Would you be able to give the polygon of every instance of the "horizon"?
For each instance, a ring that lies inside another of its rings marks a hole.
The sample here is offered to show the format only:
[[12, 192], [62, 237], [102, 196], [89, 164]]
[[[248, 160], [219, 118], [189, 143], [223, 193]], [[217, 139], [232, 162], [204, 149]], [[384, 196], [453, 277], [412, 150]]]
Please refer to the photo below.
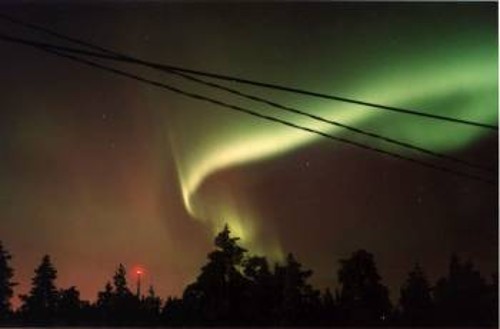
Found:
[[[124, 266], [126, 271], [127, 285], [130, 290], [140, 292], [137, 296], [143, 298], [147, 296], [147, 292], [151, 287], [154, 291], [156, 287], [143, 279], [148, 277], [148, 271], [144, 266], [137, 264], [130, 267], [125, 264], [118, 262], [113, 271], [115, 273], [120, 266]], [[449, 258], [456, 257], [461, 261], [470, 262], [474, 267], [474, 269], [480, 272], [487, 283], [493, 283], [494, 281], [490, 282], [492, 277], [498, 276], [498, 272], [486, 273], [481, 273], [481, 269], [478, 268], [472, 259], [461, 259], [459, 255], [452, 254]], [[24, 293], [16, 293], [16, 289], [14, 286], [13, 309], [18, 312], [22, 302], [19, 296], [28, 293], [28, 290]], [[96, 303], [99, 294], [107, 283], [112, 281], [111, 271], [109, 277], [102, 285], [102, 287], [95, 292], [95, 298], [82, 300], [92, 304]], [[398, 305], [400, 296], [400, 291], [393, 291], [389, 290], [389, 298], [394, 305]], [[445, 278], [447, 274], [445, 271], [435, 278], [430, 278], [426, 275], [432, 287], [434, 287], [436, 282], [440, 279]], [[339, 287], [334, 285], [325, 287], [315, 287], [321, 292], [328, 290], [334, 292], [338, 291]], [[55, 283], [57, 289], [68, 289], [74, 286], [78, 291], [78, 283], [74, 283], [69, 286], [63, 287], [59, 285], [56, 278]], [[273, 268], [285, 265], [285, 260], [279, 260], [268, 264]], [[179, 298], [183, 295], [174, 295], [162, 296], [156, 295], [164, 302], [170, 298]], [[411, 272], [415, 266], [422, 267], [418, 262], [414, 262], [414, 265], [408, 269], [407, 273]], [[50, 255], [46, 254], [44, 256], [48, 256], [57, 271], [57, 264]], [[245, 257], [251, 257], [255, 256], [262, 257], [266, 255], [256, 255], [247, 250], [249, 254]], [[298, 259], [307, 270], [308, 268], [307, 263], [300, 259]], [[9, 253], [15, 260], [15, 255], [3, 245]], [[214, 250], [214, 245], [211, 250], [207, 250], [207, 255]], [[406, 282], [401, 282], [399, 288], [403, 287]], [[209, 260], [205, 260], [205, 263], [200, 264], [199, 269]], [[449, 259], [445, 267], [449, 267]], [[424, 274], [426, 274], [425, 268], [422, 268]], [[354, 250], [349, 254], [351, 255], [356, 251]], [[342, 259], [337, 259], [338, 264]], [[182, 287], [182, 292], [187, 287]], [[383, 276], [381, 283], [384, 284]], [[232, 237], [239, 238], [233, 234]], [[57, 276], [61, 275], [58, 271]], [[293, 251], [287, 254], [293, 254]], [[311, 276], [314, 277], [314, 271]], [[17, 283], [14, 276], [14, 282]], [[33, 276], [35, 275], [33, 270]]]

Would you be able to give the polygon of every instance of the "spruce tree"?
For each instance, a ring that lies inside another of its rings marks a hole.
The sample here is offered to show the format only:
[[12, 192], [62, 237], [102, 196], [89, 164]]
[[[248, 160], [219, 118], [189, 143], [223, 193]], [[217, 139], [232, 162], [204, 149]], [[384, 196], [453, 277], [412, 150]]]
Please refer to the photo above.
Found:
[[217, 235], [214, 242], [216, 249], [208, 255], [209, 262], [201, 269], [201, 272], [196, 281], [185, 289], [184, 296], [184, 303], [187, 311], [193, 324], [216, 325], [233, 325], [246, 323], [243, 319], [245, 316], [244, 302], [248, 281], [241, 272], [241, 268], [246, 250], [237, 244], [239, 238], [231, 236], [229, 228], [227, 224], [222, 231]]
[[98, 292], [97, 300], [95, 306], [97, 312], [97, 316], [100, 324], [107, 324], [110, 322], [112, 314], [112, 310], [113, 298], [114, 294], [113, 287], [109, 281], [105, 285], [104, 291]]
[[488, 314], [487, 316], [489, 303], [486, 302], [488, 293], [488, 286], [478, 270], [476, 270], [470, 261], [463, 264], [457, 256], [453, 255], [450, 261], [448, 276], [439, 279], [434, 290], [434, 296], [439, 324], [448, 325], [459, 325], [476, 326], [491, 325]]
[[150, 286], [148, 290], [147, 296], [141, 300], [142, 320], [143, 324], [153, 325], [158, 324], [162, 302], [160, 298], [156, 294], [154, 290], [153, 286]]
[[386, 322], [391, 310], [391, 306], [388, 294], [388, 289], [381, 284], [381, 278], [376, 267], [373, 255], [364, 250], [360, 250], [353, 253], [349, 259], [341, 260], [341, 268], [338, 273], [338, 276], [341, 287], [339, 305], [341, 316], [345, 324], [366, 325], [382, 324]]
[[23, 302], [21, 309], [25, 319], [30, 323], [44, 325], [49, 324], [54, 320], [57, 310], [58, 292], [56, 288], [55, 281], [57, 277], [57, 272], [51, 261], [49, 256], [45, 255], [43, 258], [41, 263], [35, 271], [35, 275], [32, 280], [32, 287], [28, 295], [22, 295], [21, 298]]
[[69, 325], [74, 325], [78, 324], [81, 319], [81, 315], [83, 304], [80, 298], [80, 293], [75, 286], [73, 286], [67, 289], [61, 289], [59, 292], [58, 306], [57, 315], [58, 319], [63, 323]]
[[407, 279], [404, 285], [401, 289], [400, 303], [402, 314], [401, 313], [402, 319], [405, 325], [422, 325], [429, 324], [431, 320], [433, 303], [431, 296], [431, 288], [422, 270], [418, 264], [416, 264], [413, 270], [409, 274]]
[[268, 260], [264, 257], [252, 256], [245, 259], [244, 264], [244, 274], [249, 281], [249, 288], [250, 292], [246, 300], [246, 307], [251, 320], [251, 325], [266, 325], [277, 324], [276, 314], [278, 313], [277, 306], [281, 300], [282, 290], [277, 287], [275, 277], [269, 267]]
[[14, 273], [13, 269], [10, 267], [9, 262], [11, 261], [12, 257], [8, 251], [4, 248], [2, 243], [0, 240], [0, 324], [5, 322], [10, 316], [12, 311], [11, 308], [11, 303], [10, 301], [13, 295], [13, 288], [16, 284], [12, 280]]
[[131, 294], [131, 292], [128, 287], [127, 284], [126, 274], [126, 270], [123, 264], [119, 264], [119, 265], [113, 277], [114, 289], [116, 295], [122, 297]]
[[320, 299], [320, 293], [311, 286], [307, 281], [311, 276], [313, 272], [310, 270], [303, 269], [302, 264], [296, 260], [291, 252], [286, 258], [286, 262], [283, 266], [277, 265], [275, 271], [275, 275], [278, 286], [282, 287], [282, 298], [278, 313], [280, 325], [307, 325], [318, 324], [319, 317], [315, 312], [319, 309]]

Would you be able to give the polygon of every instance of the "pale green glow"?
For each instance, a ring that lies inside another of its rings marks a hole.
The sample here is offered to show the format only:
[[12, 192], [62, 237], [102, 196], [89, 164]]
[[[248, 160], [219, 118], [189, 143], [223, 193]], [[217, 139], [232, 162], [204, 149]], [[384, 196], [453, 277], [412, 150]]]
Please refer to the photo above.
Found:
[[[234, 138], [221, 145], [213, 152], [209, 152], [198, 160], [193, 167], [186, 165], [186, 174], [181, 174], [182, 186], [182, 194], [186, 205], [191, 214], [195, 214], [190, 199], [194, 191], [196, 191], [205, 178], [212, 173], [229, 167], [264, 159], [268, 157], [278, 155], [317, 139], [317, 136], [303, 132], [279, 128], [281, 129], [269, 129], [249, 138], [248, 136], [242, 136]], [[340, 118], [343, 122], [355, 122], [362, 119], [367, 114], [360, 112], [352, 112], [344, 108], [342, 112], [336, 110], [336, 117]], [[323, 123], [313, 123], [308, 126], [318, 130], [325, 130], [331, 127]], [[340, 129], [337, 128], [329, 131], [332, 133]]]
[[[184, 204], [191, 216], [209, 223], [217, 231], [225, 221], [230, 224], [234, 232], [250, 246], [259, 246], [256, 226], [258, 222], [248, 211], [239, 211], [228, 199], [207, 203], [202, 195], [196, 193], [210, 175], [228, 168], [278, 156], [320, 140], [319, 136], [273, 123], [265, 122], [241, 114], [234, 122], [227, 125], [220, 124], [199, 135], [195, 128], [187, 133], [171, 127], [170, 131], [172, 147], [177, 166]], [[450, 49], [447, 53], [435, 54], [424, 58], [416, 56], [393, 66], [375, 69], [361, 77], [348, 96], [372, 102], [397, 106], [489, 123], [497, 123], [496, 97], [497, 83], [496, 52], [483, 49], [473, 49], [456, 56], [454, 50]], [[423, 119], [337, 102], [320, 103], [312, 98], [309, 103], [300, 104], [300, 109], [346, 124], [370, 130], [440, 152], [449, 152], [467, 146], [488, 132], [484, 130], [447, 123], [428, 122]], [[301, 125], [340, 136], [344, 133], [342, 129], [309, 119], [271, 109], [265, 113], [289, 120]], [[272, 248], [276, 257], [281, 255], [278, 240]], [[374, 140], [370, 145], [395, 148]], [[178, 138], [178, 134], [183, 135], [185, 140]], [[331, 152], [336, 152], [333, 143]], [[284, 97], [281, 102], [288, 104]]]

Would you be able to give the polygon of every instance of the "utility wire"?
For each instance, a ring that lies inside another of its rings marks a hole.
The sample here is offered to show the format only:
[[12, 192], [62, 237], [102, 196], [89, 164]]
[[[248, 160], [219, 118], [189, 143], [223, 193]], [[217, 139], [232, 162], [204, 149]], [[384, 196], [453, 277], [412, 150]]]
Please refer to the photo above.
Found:
[[494, 185], [496, 185], [496, 181], [480, 176], [449, 168], [406, 156], [367, 145], [354, 141], [328, 134], [324, 132], [300, 125], [275, 117], [259, 113], [243, 107], [221, 101], [195, 93], [190, 92], [174, 87], [164, 83], [148, 79], [132, 73], [107, 66], [76, 56], [56, 51], [52, 49], [34, 45], [30, 46], [57, 56], [62, 57], [76, 61], [92, 67], [130, 78], [135, 80], [180, 94], [190, 98], [206, 102], [232, 110], [244, 113], [256, 117], [306, 132], [321, 136], [330, 140], [337, 141], [382, 154], [390, 156], [416, 164], [444, 172]]
[[[418, 146], [368, 131], [345, 124], [313, 114], [291, 107], [260, 97], [246, 93], [215, 83], [198, 78], [178, 71], [167, 69], [161, 71], [179, 76], [185, 79], [218, 89], [258, 102], [289, 112], [312, 118], [312, 119], [348, 130], [406, 148], [414, 150], [439, 158], [455, 162], [466, 166], [472, 168], [484, 170], [490, 172], [495, 172], [494, 168], [489, 167], [469, 161], [463, 160], [459, 158], [437, 152]], [[58, 46], [52, 44], [33, 41], [4, 35], [0, 33], [0, 40], [47, 48], [54, 50], [93, 56], [94, 57], [109, 59], [114, 60], [116, 56], [123, 56], [118, 53], [93, 45], [86, 45], [88, 46], [113, 55], [112, 57], [79, 49]]]
[[[423, 112], [368, 102], [356, 99], [327, 94], [281, 85], [262, 82], [225, 75], [180, 67], [176, 66], [162, 64], [146, 61], [126, 55], [119, 55], [113, 59], [139, 64], [158, 69], [171, 70], [233, 82], [267, 88], [326, 99], [354, 104], [363, 106], [429, 118], [478, 127], [494, 130], [498, 131], [498, 126], [479, 122]], [[75, 38], [53, 31], [42, 26], [24, 22], [18, 19], [2, 14], [0, 14], [0, 19], [11, 22], [11, 23], [40, 31], [58, 38], [73, 42], [115, 55], [117, 54], [109, 50]]]
[[485, 166], [474, 162], [468, 161], [452, 156], [430, 150], [407, 142], [402, 141], [349, 125], [317, 115], [292, 107], [285, 105], [257, 96], [236, 90], [222, 85], [197, 78], [187, 74], [175, 71], [171, 71], [171, 74], [174, 74], [188, 80], [196, 82], [240, 96], [244, 98], [258, 102], [292, 113], [298, 114], [312, 119], [348, 130], [359, 134], [368, 136], [392, 144], [417, 151], [439, 158], [447, 160], [464, 165], [471, 168], [479, 169], [491, 172], [495, 172], [494, 168]]

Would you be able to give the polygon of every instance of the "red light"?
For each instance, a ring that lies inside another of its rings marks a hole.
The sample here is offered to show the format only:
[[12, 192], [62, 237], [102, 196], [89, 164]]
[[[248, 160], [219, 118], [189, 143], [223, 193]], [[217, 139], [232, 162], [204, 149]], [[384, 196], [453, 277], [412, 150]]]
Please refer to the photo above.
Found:
[[144, 274], [145, 272], [145, 270], [141, 267], [138, 266], [134, 267], [134, 269], [133, 273], [134, 273], [138, 276], [140, 276]]

